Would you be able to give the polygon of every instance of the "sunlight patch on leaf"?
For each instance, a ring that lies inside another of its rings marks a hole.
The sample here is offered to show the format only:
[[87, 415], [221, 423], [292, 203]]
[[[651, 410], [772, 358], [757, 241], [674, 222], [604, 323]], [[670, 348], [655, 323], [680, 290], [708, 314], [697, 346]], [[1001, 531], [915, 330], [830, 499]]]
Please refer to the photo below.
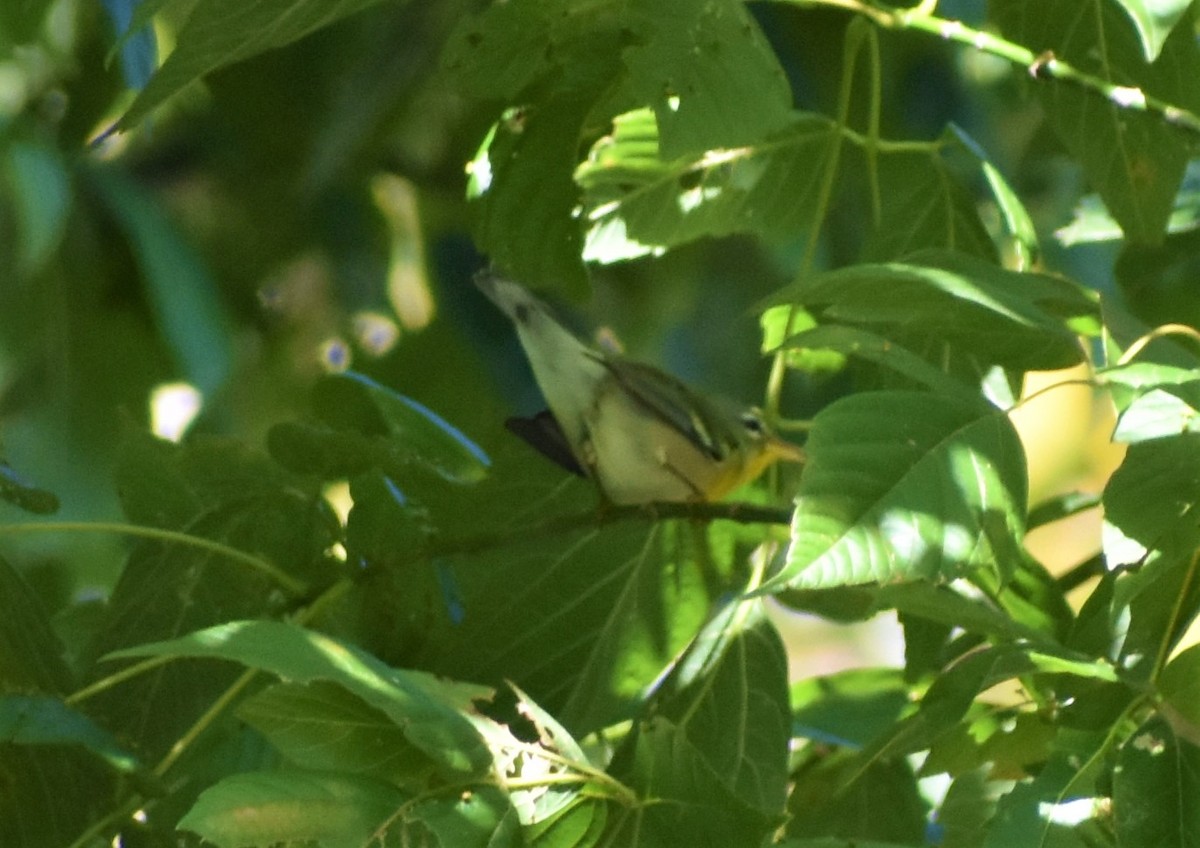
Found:
[[952, 578], [976, 567], [999, 568], [1003, 573], [1015, 565], [1003, 561], [1012, 554], [992, 541], [1005, 534], [1017, 539], [1022, 535], [1027, 487], [1024, 454], [1010, 421], [989, 405], [916, 392], [861, 393], [835, 402], [817, 415], [807, 447], [810, 459], [801, 482], [785, 565], [762, 589], [813, 588], [899, 580]]

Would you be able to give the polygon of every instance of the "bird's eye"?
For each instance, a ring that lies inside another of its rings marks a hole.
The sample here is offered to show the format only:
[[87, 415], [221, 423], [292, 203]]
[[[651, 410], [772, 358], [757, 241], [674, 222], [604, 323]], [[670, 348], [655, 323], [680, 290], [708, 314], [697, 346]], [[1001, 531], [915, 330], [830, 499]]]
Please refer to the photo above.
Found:
[[747, 433], [755, 437], [763, 435], [765, 428], [764, 422], [758, 414], [752, 411], [747, 411], [741, 415], [741, 422], [743, 427]]

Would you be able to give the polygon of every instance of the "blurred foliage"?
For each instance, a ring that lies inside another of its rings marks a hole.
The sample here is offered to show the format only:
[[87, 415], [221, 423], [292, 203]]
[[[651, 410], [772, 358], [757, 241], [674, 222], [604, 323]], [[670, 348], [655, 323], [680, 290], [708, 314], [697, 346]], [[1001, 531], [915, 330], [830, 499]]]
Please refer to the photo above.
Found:
[[[857, 0], [507, 0], [103, 0], [19, 0], [0, 4], [0, 844], [5, 846], [184, 845], [943, 845], [1195, 845], [1199, 840], [1196, 651], [1184, 639], [1200, 608], [1197, 177], [1200, 51], [1191, 0], [924, 0], [907, 8]], [[727, 504], [610, 505], [505, 434], [502, 418], [541, 406], [512, 330], [469, 282], [486, 261], [543, 292], [577, 325], [708, 390], [756, 403], [810, 454], [803, 472], [780, 468]], [[1092, 392], [1083, 419], [1111, 409], [1124, 463], [1082, 493], [1074, 476], [1043, 492], [1015, 421], [1027, 373], [1066, 368]], [[847, 623], [895, 612], [905, 640], [904, 667], [797, 673], [768, 610], [777, 606]], [[1053, 574], [1025, 545], [1026, 528], [1053, 526], [1100, 505], [1104, 535], [1075, 569]]]

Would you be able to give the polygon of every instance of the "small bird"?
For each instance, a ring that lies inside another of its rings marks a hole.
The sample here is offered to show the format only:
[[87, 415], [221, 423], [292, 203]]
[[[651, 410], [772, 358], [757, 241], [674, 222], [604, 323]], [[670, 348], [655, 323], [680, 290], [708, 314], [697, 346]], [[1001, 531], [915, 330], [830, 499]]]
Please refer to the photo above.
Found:
[[605, 499], [615, 504], [714, 501], [750, 481], [776, 461], [803, 462], [804, 450], [772, 434], [756, 409], [736, 407], [722, 399], [701, 394], [678, 379], [654, 367], [591, 348], [563, 326], [540, 301], [521, 285], [486, 271], [476, 277], [476, 285], [511, 319], [550, 410], [531, 418], [510, 420], [509, 428], [560, 465], [595, 480]]

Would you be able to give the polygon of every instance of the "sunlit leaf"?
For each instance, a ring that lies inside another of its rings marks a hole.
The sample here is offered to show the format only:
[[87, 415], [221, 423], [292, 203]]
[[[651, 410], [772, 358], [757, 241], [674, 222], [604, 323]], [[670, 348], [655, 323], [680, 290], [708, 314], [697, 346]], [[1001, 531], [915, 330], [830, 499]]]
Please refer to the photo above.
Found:
[[439, 681], [424, 672], [391, 669], [370, 655], [317, 633], [277, 621], [246, 621], [217, 626], [173, 640], [149, 644], [114, 652], [111, 657], [158, 656], [227, 659], [299, 682], [330, 681], [363, 699], [403, 728], [407, 741], [427, 756], [440, 773], [447, 777], [478, 776], [490, 763], [488, 752], [465, 716], [460, 713], [460, 705], [469, 699], [489, 697], [491, 690]]
[[1112, 817], [1120, 845], [1192, 846], [1200, 831], [1200, 808], [1193, 802], [1200, 792], [1200, 748], [1175, 733], [1163, 718], [1153, 718], [1138, 728], [1120, 748], [1114, 773], [1112, 804]]
[[1095, 305], [1081, 288], [1065, 280], [1041, 274], [1011, 272], [967, 254], [933, 250], [919, 252], [899, 262], [855, 265], [806, 277], [772, 296], [772, 303], [794, 303], [805, 307], [822, 323], [846, 323], [900, 340], [927, 345], [936, 338], [970, 353], [973, 359], [1022, 370], [1063, 368], [1080, 362], [1084, 353], [1076, 334], [1098, 331]]
[[909, 378], [917, 383], [946, 395], [977, 396], [978, 388], [960, 382], [904, 347], [874, 333], [849, 326], [830, 324], [809, 329], [787, 338], [780, 346], [786, 350], [811, 351], [828, 351], [869, 361]]
[[179, 829], [193, 832], [221, 848], [298, 841], [317, 841], [328, 848], [357, 848], [370, 842], [372, 836], [407, 798], [397, 788], [384, 782], [346, 774], [307, 772], [250, 772], [227, 776], [203, 792], [196, 803], [179, 822]]
[[630, 85], [639, 101], [653, 108], [660, 134], [662, 155], [667, 159], [717, 148], [732, 148], [758, 142], [791, 121], [792, 97], [784, 71], [753, 17], [739, 0], [660, 0], [643, 5], [636, 20], [641, 38], [623, 51], [623, 61], [632, 78]]
[[306, 769], [340, 771], [376, 777], [419, 790], [434, 773], [429, 758], [409, 742], [402, 727], [381, 710], [336, 684], [315, 679], [307, 684], [294, 682], [275, 684], [238, 706], [238, 716], [263, 734], [291, 763]]
[[765, 585], [763, 591], [921, 578], [951, 578], [973, 567], [997, 567], [997, 538], [1020, 538], [1027, 504], [1024, 455], [1010, 420], [991, 407], [918, 392], [877, 392], [855, 395], [833, 403], [816, 417], [807, 446], [809, 457], [797, 499], [791, 542], [783, 568]]
[[1172, 29], [1184, 18], [1193, 0], [1116, 0], [1133, 20], [1138, 32], [1146, 61], [1152, 61], [1156, 59]]
[[[462, 622], [431, 635], [424, 662], [441, 674], [494, 683], [511, 679], [577, 734], [629, 717], [643, 696], [702, 625], [713, 599], [697, 544], [703, 543], [703, 530], [673, 521], [652, 527], [630, 523], [597, 530], [582, 526], [571, 533], [542, 537], [534, 526], [526, 536], [471, 556], [445, 558], [461, 590]], [[731, 567], [728, 562], [719, 562], [721, 572]]]
[[661, 158], [655, 116], [647, 109], [616, 117], [612, 134], [599, 140], [576, 172], [576, 179], [583, 189], [587, 235], [583, 258], [604, 263], [655, 253], [706, 236], [752, 231], [772, 241], [804, 236], [815, 221], [818, 194], [825, 165], [839, 139], [834, 123], [817, 115], [799, 115], [791, 125], [759, 144], [670, 159]]
[[[1122, 106], [1100, 94], [1084, 93], [1068, 82], [1048, 81], [1038, 86], [1048, 119], [1069, 151], [1077, 158], [1127, 237], [1136, 242], [1156, 244], [1162, 239], [1188, 156], [1188, 139], [1157, 116]], [[1053, 55], [1116, 85], [1140, 89], [1194, 113], [1200, 105], [1200, 95], [1190, 83], [1200, 72], [1200, 52], [1188, 27], [1178, 27], [1163, 41], [1156, 62], [1148, 63], [1147, 38], [1136, 31], [1131, 18], [1114, 2], [1067, 0], [992, 0], [988, 9], [1004, 34], [1038, 54]]]

